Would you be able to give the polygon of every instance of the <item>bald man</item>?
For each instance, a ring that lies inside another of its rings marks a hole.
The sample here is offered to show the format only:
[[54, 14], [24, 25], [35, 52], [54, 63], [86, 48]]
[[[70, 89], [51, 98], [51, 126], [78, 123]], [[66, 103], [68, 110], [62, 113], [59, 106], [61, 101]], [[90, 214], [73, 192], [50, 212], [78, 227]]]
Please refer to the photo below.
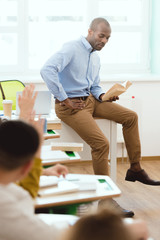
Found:
[[[45, 64], [41, 70], [41, 75], [55, 99], [55, 110], [58, 117], [76, 131], [85, 142], [90, 145], [91, 149], [94, 173], [100, 175], [108, 175], [108, 164], [109, 144], [108, 140], [98, 126], [94, 118], [97, 117], [111, 120], [123, 125], [124, 138], [130, 162], [130, 169], [128, 169], [125, 180], [134, 182], [135, 181], [139, 181], [145, 184], [152, 185], [160, 185], [160, 181], [152, 180], [140, 166], [141, 154], [141, 150], [138, 126], [138, 117], [136, 113], [117, 104], [115, 102], [119, 98], [115, 96], [106, 101], [102, 102], [102, 97], [106, 92], [101, 88], [100, 83], [99, 70], [100, 72], [100, 60], [97, 51], [100, 51], [108, 41], [111, 36], [111, 27], [107, 20], [103, 18], [95, 18], [91, 23], [89, 28], [87, 37], [81, 37], [80, 39], [66, 43], [61, 50], [54, 54]], [[133, 212], [122, 209], [125, 216], [134, 216]]]

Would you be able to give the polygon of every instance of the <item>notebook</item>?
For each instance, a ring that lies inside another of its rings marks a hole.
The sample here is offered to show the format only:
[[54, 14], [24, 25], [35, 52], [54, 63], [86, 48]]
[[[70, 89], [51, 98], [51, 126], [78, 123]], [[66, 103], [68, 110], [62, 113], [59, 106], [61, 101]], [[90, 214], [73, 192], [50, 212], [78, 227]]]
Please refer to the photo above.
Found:
[[59, 181], [57, 186], [53, 187], [44, 188], [40, 188], [38, 194], [40, 196], [54, 195], [68, 193], [78, 192], [79, 188], [77, 184], [64, 180], [65, 181]]
[[53, 186], [57, 186], [58, 184], [58, 179], [59, 181], [58, 177], [54, 176], [40, 176], [40, 179], [39, 184], [40, 188], [48, 187]]
[[[36, 115], [49, 115], [51, 111], [51, 95], [50, 91], [38, 91], [38, 94], [36, 99], [34, 108]], [[23, 93], [21, 92], [17, 92], [16, 95], [16, 115], [19, 115], [20, 109], [19, 111], [18, 100], [18, 96]]]

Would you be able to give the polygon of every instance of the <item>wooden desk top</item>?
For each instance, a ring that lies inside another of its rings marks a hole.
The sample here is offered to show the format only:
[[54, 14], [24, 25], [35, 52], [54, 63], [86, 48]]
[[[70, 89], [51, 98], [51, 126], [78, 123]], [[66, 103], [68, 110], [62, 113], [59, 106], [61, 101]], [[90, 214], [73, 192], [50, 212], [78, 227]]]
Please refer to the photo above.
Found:
[[54, 111], [51, 111], [50, 115], [48, 116], [46, 116], [47, 122], [47, 129], [52, 129], [57, 130], [61, 129], [61, 121], [56, 115]]
[[121, 192], [119, 189], [112, 180], [108, 176], [98, 175], [78, 174], [68, 174], [67, 177], [68, 180], [73, 182], [76, 183], [76, 181], [80, 181], [85, 178], [88, 180], [96, 180], [97, 183], [96, 190], [78, 191], [77, 192], [53, 195], [54, 196], [50, 195], [41, 197], [37, 197], [35, 200], [35, 208], [51, 207], [56, 206], [62, 206], [71, 204], [88, 202], [93, 201], [115, 197], [116, 197], [120, 196]]

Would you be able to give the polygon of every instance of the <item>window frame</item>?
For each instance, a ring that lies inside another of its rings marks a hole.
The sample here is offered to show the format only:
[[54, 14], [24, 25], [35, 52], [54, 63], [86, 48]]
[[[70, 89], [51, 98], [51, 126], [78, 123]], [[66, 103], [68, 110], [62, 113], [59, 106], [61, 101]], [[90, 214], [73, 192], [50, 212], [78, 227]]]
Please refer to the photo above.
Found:
[[[3, 66], [0, 72], [0, 76], [10, 76], [8, 75], [16, 76], [20, 76], [33, 77], [38, 79], [40, 78], [39, 71], [41, 69], [34, 69], [30, 70], [28, 61], [29, 59], [29, 42], [28, 19], [29, 15], [28, 4], [28, 0], [17, 0], [18, 8], [18, 22], [17, 26], [0, 27], [0, 33], [17, 33], [17, 37], [18, 41], [17, 43], [18, 47], [18, 62], [16, 66], [11, 65]], [[131, 32], [136, 31], [139, 29], [142, 33], [143, 45], [141, 49], [141, 64], [105, 64], [101, 67], [101, 71], [100, 76], [104, 79], [109, 74], [115, 74], [115, 68], [117, 74], [122, 73], [120, 74], [126, 73], [126, 67], [127, 69], [127, 73], [143, 73], [145, 74], [150, 73], [150, 63], [149, 40], [150, 26], [151, 14], [151, 0], [142, 0], [143, 18], [143, 22], [142, 27], [132, 26], [133, 27], [127, 26], [112, 26], [112, 32], [117, 32], [126, 31]], [[90, 22], [93, 18], [97, 17], [98, 0], [86, 0], [87, 8], [85, 14], [86, 27], [89, 26]], [[92, 9], [92, 11], [89, 10]]]

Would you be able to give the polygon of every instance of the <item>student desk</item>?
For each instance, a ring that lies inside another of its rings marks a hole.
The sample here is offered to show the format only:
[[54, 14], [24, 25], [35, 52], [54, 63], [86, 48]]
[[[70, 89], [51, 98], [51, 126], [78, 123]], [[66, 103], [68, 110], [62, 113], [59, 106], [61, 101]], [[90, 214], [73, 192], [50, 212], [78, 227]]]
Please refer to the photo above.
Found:
[[[60, 138], [60, 134], [56, 131], [54, 130], [60, 130], [61, 128], [61, 120], [56, 117], [55, 114], [51, 113], [50, 115], [42, 115], [42, 118], [46, 118], [47, 120], [47, 133], [44, 133], [44, 138], [45, 140], [57, 138]], [[12, 114], [11, 119], [14, 120], [19, 119], [19, 117], [20, 116], [16, 115], [16, 111], [14, 110], [12, 110]], [[0, 111], [0, 115], [3, 116], [3, 111]]]
[[71, 193], [67, 193], [54, 195], [50, 195], [41, 197], [37, 197], [35, 200], [35, 208], [41, 208], [63, 206], [90, 202], [102, 199], [105, 199], [120, 196], [121, 192], [119, 189], [111, 179], [110, 177], [101, 175], [75, 174], [68, 174], [66, 178], [75, 183], [77, 182], [75, 181], [80, 181], [85, 178], [88, 180], [96, 180], [97, 184], [96, 186], [96, 190], [92, 190], [82, 191], [80, 190], [76, 192]]
[[[56, 130], [60, 130], [61, 128], [61, 120], [58, 118], [57, 117], [54, 112], [52, 112], [48, 115], [43, 115], [40, 117], [48, 119], [47, 120], [47, 129], [49, 130], [53, 130], [51, 129]], [[16, 115], [16, 111], [14, 110], [12, 110], [12, 114], [11, 119], [18, 119], [19, 117], [20, 116]], [[0, 111], [0, 115], [4, 116], [3, 115], [3, 111]]]
[[58, 133], [54, 130], [52, 130], [48, 129], [46, 133], [44, 133], [43, 137], [44, 135], [44, 140], [55, 139], [56, 138], [60, 138], [60, 134]]
[[43, 147], [42, 145], [41, 157], [43, 166], [47, 166], [59, 163], [60, 164], [66, 163], [70, 163], [79, 162], [81, 158], [77, 152], [64, 152], [59, 150], [55, 151], [51, 150], [51, 146], [49, 145], [44, 145]]

